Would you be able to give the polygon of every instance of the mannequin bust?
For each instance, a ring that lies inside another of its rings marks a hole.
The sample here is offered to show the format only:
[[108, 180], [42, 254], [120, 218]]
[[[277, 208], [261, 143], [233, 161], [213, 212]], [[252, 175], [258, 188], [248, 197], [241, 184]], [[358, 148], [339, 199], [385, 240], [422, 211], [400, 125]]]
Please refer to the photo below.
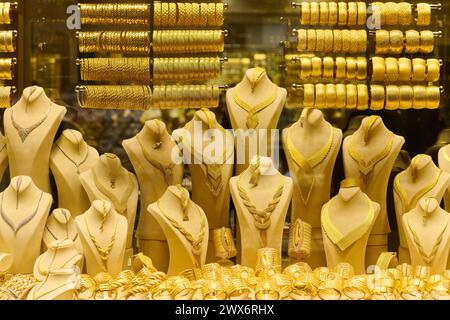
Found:
[[[234, 150], [234, 142], [232, 134], [227, 131], [218, 123], [214, 113], [206, 109], [202, 109], [196, 112], [192, 120], [184, 128], [174, 131], [173, 135], [176, 141], [178, 141], [184, 156], [184, 161], [188, 164], [192, 179], [192, 200], [202, 208], [207, 215], [210, 231], [229, 226], [230, 198], [229, 184], [228, 183], [233, 174]], [[212, 262], [217, 260], [215, 256], [212, 239], [210, 239], [207, 258], [207, 262]]]
[[402, 222], [410, 254], [411, 261], [413, 266], [429, 266], [432, 274], [440, 274], [447, 269], [447, 262], [450, 250], [450, 240], [449, 213], [439, 207], [439, 203], [433, 198], [422, 198], [418, 203], [416, 207], [409, 212], [404, 214], [402, 218]]
[[[443, 147], [439, 150], [438, 157], [439, 168], [443, 171], [449, 173], [450, 175], [450, 144], [448, 145]], [[446, 211], [449, 212], [450, 210], [450, 186], [449, 188], [445, 194], [444, 198]]]
[[4, 136], [0, 133], [0, 181], [2, 180], [8, 166], [8, 161], [7, 142], [6, 137]]
[[0, 254], [0, 274], [3, 273], [7, 273], [10, 269], [13, 263], [13, 257], [11, 254], [1, 253]]
[[21, 175], [25, 175], [31, 177], [37, 187], [47, 193], [51, 193], [49, 174], [49, 162], [52, 145], [58, 129], [67, 111], [65, 107], [54, 104], [46, 95], [43, 88], [34, 86], [25, 89], [21, 98], [14, 106], [6, 110], [4, 116], [4, 125], [5, 135], [7, 139], [7, 148], [10, 167], [10, 176], [15, 177]]
[[4, 192], [0, 194], [0, 252], [12, 254], [13, 258], [13, 263], [9, 272], [15, 274], [21, 273], [26, 274], [32, 273], [34, 263], [40, 253], [40, 247], [46, 222], [52, 202], [52, 198], [50, 194], [45, 193], [36, 186], [30, 177], [24, 176], [19, 176], [12, 179], [10, 184]]
[[83, 254], [83, 248], [78, 234], [78, 230], [76, 224], [69, 211], [65, 209], [59, 208], [60, 209], [55, 209], [47, 220], [44, 231], [43, 240], [44, 248], [48, 249], [52, 243], [56, 241], [71, 240], [74, 244], [79, 253]]
[[178, 147], [174, 140], [168, 132], [165, 124], [159, 120], [151, 120], [146, 122], [142, 130], [137, 136], [123, 142], [123, 146], [133, 166], [136, 173], [140, 188], [140, 215], [137, 235], [139, 251], [151, 258], [155, 266], [158, 270], [167, 271], [169, 260], [169, 255], [167, 241], [162, 230], [159, 225], [155, 220], [147, 211], [148, 206], [152, 203], [156, 202], [166, 191], [169, 185], [176, 185], [182, 183], [184, 172], [184, 166], [181, 160], [179, 164], [173, 162], [179, 155]]
[[83, 172], [80, 176], [80, 180], [91, 202], [95, 200], [106, 200], [112, 203], [116, 212], [122, 215], [126, 218], [128, 223], [127, 242], [127, 250], [124, 262], [128, 263], [133, 254], [133, 250], [132, 241], [137, 209], [139, 188], [137, 180], [135, 176], [124, 168], [119, 158], [113, 154], [104, 154], [90, 170]]
[[356, 274], [365, 274], [365, 257], [367, 244], [371, 231], [380, 212], [380, 205], [370, 200], [368, 196], [362, 192], [359, 186], [359, 181], [352, 179], [346, 179], [341, 183], [341, 187], [338, 195], [333, 198], [323, 207], [321, 215], [323, 238], [328, 268], [333, 268], [340, 263], [346, 262], [352, 265]]
[[[410, 165], [407, 169], [396, 176], [394, 182], [394, 201], [397, 221], [403, 221], [402, 216], [416, 207], [419, 200], [424, 197], [430, 197], [435, 198], [439, 204], [450, 184], [450, 174], [441, 171], [433, 162], [430, 156], [421, 154], [413, 158]], [[409, 263], [408, 245], [402, 223], [398, 223], [398, 228], [400, 240], [399, 255], [399, 259], [400, 263]]]
[[240, 257], [238, 255], [238, 263], [248, 267], [254, 268], [257, 261], [257, 251], [262, 248], [272, 248], [281, 252], [283, 233], [287, 212], [289, 208], [293, 192], [293, 183], [291, 178], [285, 177], [275, 168], [271, 159], [266, 157], [255, 157], [252, 161], [250, 167], [245, 170], [241, 175], [234, 177], [230, 180], [230, 188], [232, 197], [236, 208], [239, 227], [239, 237], [238, 242]]
[[207, 218], [203, 210], [189, 198], [189, 192], [179, 185], [175, 186], [169, 186], [167, 190], [159, 200], [148, 207], [148, 211], [160, 225], [167, 239], [170, 253], [170, 258], [168, 272], [168, 276], [175, 276], [188, 269], [199, 268], [205, 263], [208, 243], [209, 239], [209, 228]]
[[106, 272], [114, 277], [122, 271], [125, 253], [128, 230], [128, 225], [126, 217], [116, 212], [111, 202], [104, 200], [95, 200], [90, 208], [82, 215], [75, 218], [83, 247], [86, 263], [87, 274], [94, 276], [101, 272]]
[[291, 221], [293, 223], [299, 218], [312, 226], [312, 249], [311, 256], [304, 261], [314, 268], [326, 265], [325, 255], [323, 247], [320, 217], [320, 213], [323, 205], [330, 200], [331, 181], [336, 160], [339, 153], [342, 140], [342, 130], [334, 128], [325, 120], [321, 111], [316, 109], [304, 109], [299, 121], [283, 131], [282, 140], [287, 161], [295, 186], [293, 191]]
[[345, 173], [345, 177], [359, 179], [362, 192], [368, 195], [371, 200], [379, 204], [381, 209], [378, 219], [373, 226], [371, 235], [369, 238], [366, 256], [366, 265], [375, 265], [378, 258], [381, 253], [387, 251], [388, 235], [390, 232], [387, 210], [387, 190], [391, 172], [397, 158], [405, 141], [403, 137], [396, 135], [387, 128], [379, 116], [371, 116], [363, 119], [360, 128], [350, 136], [345, 139], [343, 145], [343, 158]]
[[64, 130], [60, 138], [54, 143], [50, 158], [50, 168], [54, 177], [58, 191], [58, 206], [61, 208], [66, 208], [74, 217], [79, 215], [86, 211], [90, 206], [90, 201], [79, 179], [80, 174], [92, 168], [99, 159], [99, 155], [96, 149], [91, 147], [85, 142], [81, 133], [75, 130]]
[[[236, 133], [236, 150], [246, 150], [245, 155], [242, 159], [238, 158], [236, 164], [236, 174], [242, 173], [248, 166], [253, 157], [258, 154], [258, 155], [270, 157], [272, 154], [273, 144], [272, 137], [267, 135], [273, 130], [277, 128], [280, 116], [286, 101], [287, 95], [286, 89], [277, 87], [269, 78], [265, 70], [259, 67], [247, 70], [244, 79], [234, 88], [227, 91], [226, 101], [228, 111], [233, 129]], [[267, 150], [261, 150], [260, 144], [267, 144], [262, 147]]]
[[27, 300], [74, 300], [75, 294], [75, 290], [77, 286], [78, 282], [78, 276], [74, 268], [65, 268], [63, 269], [59, 269], [51, 270], [48, 275], [43, 281], [32, 288], [27, 297]]

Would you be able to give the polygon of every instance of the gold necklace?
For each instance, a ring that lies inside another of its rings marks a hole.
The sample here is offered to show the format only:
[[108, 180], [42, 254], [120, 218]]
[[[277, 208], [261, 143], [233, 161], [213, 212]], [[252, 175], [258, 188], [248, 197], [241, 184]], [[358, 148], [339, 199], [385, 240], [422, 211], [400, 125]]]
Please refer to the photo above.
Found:
[[89, 154], [89, 146], [87, 146], [87, 149], [86, 154], [80, 162], [77, 162], [69, 157], [67, 153], [56, 143], [55, 144], [56, 146], [65, 157], [75, 166], [77, 170], [77, 174], [80, 174], [80, 167], [87, 161]]
[[[40, 258], [38, 262], [38, 270], [41, 275], [48, 276], [51, 272], [53, 269], [54, 258], [49, 266], [47, 270], [43, 270], [42, 265], [42, 258]], [[77, 253], [70, 258], [63, 264], [57, 268], [55, 269], [64, 269], [68, 263], [77, 257], [81, 257], [80, 253]], [[56, 251], [54, 255], [56, 256]], [[54, 249], [56, 250], [58, 249]]]
[[245, 206], [254, 219], [254, 225], [260, 233], [260, 241], [263, 248], [267, 246], [267, 231], [271, 225], [271, 215], [278, 205], [281, 199], [282, 194], [284, 189], [285, 180], [283, 175], [278, 172], [279, 182], [275, 190], [275, 192], [272, 198], [265, 209], [258, 209], [250, 198], [248, 193], [242, 185], [242, 180], [243, 174], [240, 175], [237, 182], [237, 186], [239, 195]]
[[[47, 223], [45, 226], [46, 231], [47, 230], [54, 240], [65, 240], [69, 239], [69, 231], [67, 226], [66, 234], [66, 238], [65, 239], [61, 239], [56, 236], [51, 230], [48, 225]], [[72, 242], [75, 242], [78, 237], [78, 233], [76, 233], [72, 240]]]
[[14, 108], [11, 112], [10, 118], [12, 123], [14, 127], [18, 133], [21, 139], [22, 143], [24, 143], [27, 138], [31, 133], [45, 122], [50, 112], [51, 103], [50, 103], [46, 114], [43, 118], [34, 124], [26, 128], [24, 128], [17, 123], [14, 118]]
[[[292, 137], [292, 127], [288, 129], [287, 144], [288, 151], [291, 157], [294, 161], [305, 174], [299, 179], [295, 179], [295, 183], [299, 190], [300, 195], [305, 207], [308, 203], [315, 183], [315, 177], [314, 170], [318, 165], [324, 161], [330, 152], [333, 144], [334, 132], [333, 127], [329, 124], [330, 133], [326, 143], [319, 151], [307, 158], [297, 150], [293, 142]], [[302, 187], [306, 186], [308, 189], [307, 198], [304, 197]]]
[[202, 246], [204, 238], [206, 231], [206, 222], [199, 208], [195, 203], [191, 202], [196, 208], [200, 218], [200, 231], [197, 239], [194, 239], [193, 235], [186, 230], [180, 223], [173, 218], [168, 215], [166, 211], [162, 208], [160, 199], [157, 202], [158, 209], [171, 224], [190, 244], [192, 248], [191, 251], [194, 257], [195, 267], [201, 267], [201, 262]]

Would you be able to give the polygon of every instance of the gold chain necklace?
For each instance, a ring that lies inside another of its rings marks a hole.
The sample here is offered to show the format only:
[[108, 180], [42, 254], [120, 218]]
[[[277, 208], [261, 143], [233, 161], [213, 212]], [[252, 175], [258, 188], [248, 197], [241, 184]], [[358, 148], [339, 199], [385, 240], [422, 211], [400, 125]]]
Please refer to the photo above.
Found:
[[11, 112], [11, 116], [10, 114], [11, 121], [14, 127], [18, 133], [21, 139], [22, 143], [24, 143], [27, 138], [31, 133], [45, 122], [48, 117], [49, 113], [50, 113], [51, 103], [50, 103], [46, 114], [43, 118], [34, 124], [26, 128], [24, 128], [17, 123], [14, 118], [14, 108]]
[[194, 257], [195, 267], [201, 267], [201, 260], [202, 246], [204, 238], [206, 231], [206, 222], [199, 208], [195, 203], [191, 202], [196, 208], [200, 218], [200, 231], [197, 239], [194, 239], [193, 235], [186, 230], [180, 223], [173, 218], [168, 215], [166, 211], [162, 208], [160, 200], [158, 200], [157, 205], [160, 211], [164, 216], [178, 232], [182, 234], [185, 239], [189, 242], [192, 248], [191, 251]]
[[[51, 230], [48, 225], [47, 223], [45, 226], [46, 231], [47, 230], [54, 240], [68, 240], [69, 238], [69, 231], [67, 227], [66, 237], [65, 239], [61, 239], [56, 236]], [[76, 233], [72, 240], [72, 242], [75, 242], [78, 237], [78, 233]]]
[[80, 167], [87, 161], [89, 154], [89, 146], [87, 146], [87, 149], [86, 154], [80, 162], [77, 162], [69, 157], [67, 153], [56, 143], [55, 144], [62, 154], [75, 166], [77, 170], [77, 174], [80, 174]]
[[54, 260], [56, 256], [56, 252], [55, 250], [54, 256], [55, 256], [52, 261], [52, 262], [46, 270], [43, 270], [42, 265], [42, 258], [39, 259], [38, 264], [38, 270], [41, 275], [48, 276], [51, 272], [52, 270], [57, 269], [64, 269], [67, 265], [67, 264], [73, 260], [77, 257], [81, 257], [81, 255], [82, 254], [78, 253], [75, 254], [71, 257], [64, 263], [60, 266], [56, 268], [53, 268], [53, 266]]
[[[314, 170], [318, 165], [324, 161], [330, 152], [333, 145], [334, 131], [332, 126], [328, 124], [330, 131], [330, 133], [326, 143], [319, 151], [307, 158], [298, 151], [295, 146], [292, 139], [292, 127], [288, 129], [287, 144], [288, 151], [291, 157], [304, 173], [305, 175], [300, 179], [295, 179], [295, 184], [299, 189], [301, 198], [305, 206], [308, 204], [313, 189], [315, 184], [315, 180]], [[308, 192], [306, 198], [304, 197], [302, 187], [306, 187], [308, 188]]]
[[284, 176], [278, 173], [279, 178], [279, 182], [275, 190], [275, 192], [272, 198], [265, 209], [258, 209], [250, 198], [248, 193], [242, 185], [242, 174], [238, 177], [237, 185], [239, 196], [247, 209], [252, 216], [254, 220], [254, 226], [259, 230], [261, 246], [266, 248], [267, 244], [267, 231], [271, 225], [271, 215], [278, 205], [281, 199], [284, 188], [285, 181]]

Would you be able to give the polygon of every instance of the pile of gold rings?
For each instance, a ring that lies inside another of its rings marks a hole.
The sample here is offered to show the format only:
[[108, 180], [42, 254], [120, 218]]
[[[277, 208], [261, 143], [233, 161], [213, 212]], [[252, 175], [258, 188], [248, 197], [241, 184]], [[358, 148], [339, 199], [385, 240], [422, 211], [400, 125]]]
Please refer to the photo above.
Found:
[[366, 52], [367, 48], [367, 34], [366, 30], [333, 29], [297, 29], [297, 52], [304, 52], [347, 53], [359, 53]]
[[86, 4], [82, 3], [80, 6], [81, 23], [86, 24], [107, 25], [111, 24], [120, 25], [150, 25], [150, 4], [132, 4], [112, 3]]
[[139, 83], [148, 83], [150, 80], [150, 58], [137, 58], [88, 58], [80, 60], [80, 68], [81, 80], [86, 81], [133, 81]]
[[150, 54], [150, 46], [151, 42], [150, 37], [150, 32], [144, 31], [95, 31], [91, 32], [78, 32], [79, 44], [79, 51], [82, 53], [104, 52], [113, 53], [147, 54]]
[[12, 80], [14, 76], [14, 66], [13, 59], [9, 58], [0, 58], [0, 80]]
[[215, 108], [219, 106], [220, 90], [219, 86], [215, 85], [179, 85], [157, 86], [159, 85], [153, 87], [153, 107], [161, 109], [192, 108], [198, 109], [203, 108]]
[[440, 87], [436, 86], [410, 85], [389, 85], [385, 86], [379, 85], [371, 85], [370, 89], [371, 93], [371, 97], [370, 110], [379, 110], [384, 109], [388, 110], [407, 109], [437, 109], [440, 105], [440, 98], [441, 96]]
[[415, 30], [409, 30], [405, 32], [398, 30], [377, 30], [375, 34], [375, 54], [390, 54], [399, 55], [403, 53], [411, 54], [420, 53], [430, 53], [434, 51], [435, 41], [433, 32], [429, 30], [423, 30], [419, 31]]
[[200, 3], [178, 2], [154, 2], [154, 23], [155, 27], [219, 27], [223, 25], [224, 19], [224, 3]]
[[441, 66], [439, 60], [434, 58], [425, 60], [426, 59], [418, 58], [411, 59], [402, 57], [397, 59], [393, 57], [384, 58], [380, 57], [372, 57], [372, 81], [377, 81], [389, 83], [395, 83], [399, 81], [404, 82], [437, 82], [440, 78], [440, 70]]
[[11, 24], [11, 3], [9, 2], [1, 2], [0, 5], [0, 24], [4, 24], [3, 25], [7, 24]]
[[308, 2], [305, 1], [300, 4], [301, 9], [300, 18], [300, 24], [303, 25], [340, 26], [346, 26], [365, 25], [367, 18], [367, 7], [365, 2], [323, 2], [325, 1], [318, 2], [314, 1]]
[[327, 84], [320, 83], [316, 84], [303, 84], [304, 93], [303, 106], [306, 108], [314, 108], [323, 109], [327, 108], [334, 109], [351, 109], [364, 110], [368, 109], [369, 103], [368, 87], [364, 84]]
[[80, 107], [91, 109], [117, 109], [124, 110], [128, 109], [133, 110], [146, 110], [151, 107], [152, 94], [150, 86], [128, 85], [130, 86], [113, 86], [91, 85], [84, 85], [78, 89], [77, 96]]
[[[386, 25], [392, 26], [395, 25], [400, 25], [407, 26], [412, 24], [414, 20], [412, 4], [407, 2], [402, 2], [398, 3], [394, 2], [388, 2], [384, 3], [380, 2], [372, 2], [372, 14], [377, 16], [378, 18], [373, 20], [378, 20], [381, 26]], [[430, 4], [421, 2], [416, 4], [416, 26], [429, 26], [431, 22], [431, 8]]]
[[0, 108], [7, 108], [11, 107], [11, 97], [13, 90], [11, 86], [4, 86], [0, 87]]
[[209, 53], [224, 52], [224, 33], [220, 30], [165, 30], [161, 31], [153, 31], [153, 49], [156, 54], [173, 54], [196, 53]]
[[300, 79], [305, 80], [357, 80], [361, 81], [367, 79], [367, 59], [364, 57], [338, 57], [334, 58], [330, 57], [315, 57], [302, 56], [297, 59], [300, 65], [298, 73]]
[[15, 31], [11, 30], [6, 30], [8, 31], [0, 31], [0, 52], [3, 53], [10, 53], [15, 52], [16, 48], [15, 39], [16, 39], [15, 35]]
[[221, 61], [219, 57], [187, 57], [185, 58], [181, 57], [179, 58], [155, 58], [153, 61], [153, 77], [155, 81], [180, 81], [184, 82], [189, 81], [207, 81], [213, 79], [217, 79], [220, 77], [221, 67]]

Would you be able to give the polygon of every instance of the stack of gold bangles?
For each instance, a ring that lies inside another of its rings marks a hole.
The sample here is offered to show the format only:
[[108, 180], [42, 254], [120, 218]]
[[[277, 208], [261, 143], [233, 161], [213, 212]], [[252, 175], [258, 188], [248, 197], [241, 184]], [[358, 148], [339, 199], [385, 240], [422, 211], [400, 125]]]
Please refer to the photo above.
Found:
[[303, 106], [306, 108], [315, 108], [322, 109], [326, 108], [367, 110], [369, 105], [368, 88], [366, 84], [324, 84], [320, 83], [318, 84], [304, 84], [304, 93]]
[[219, 106], [220, 90], [219, 86], [215, 85], [180, 85], [158, 86], [159, 85], [153, 87], [153, 107], [161, 109], [190, 108], [194, 108], [198, 109], [203, 108], [215, 108]]
[[108, 24], [123, 25], [150, 25], [150, 5], [146, 4], [133, 4], [111, 3], [100, 3], [98, 4], [80, 4], [81, 23], [84, 24], [110, 25]]
[[367, 59], [364, 57], [338, 57], [334, 58], [330, 57], [311, 57], [303, 56], [297, 59], [300, 63], [299, 75], [300, 79], [305, 80], [315, 79], [320, 80], [365, 80], [367, 77]]
[[[413, 8], [411, 3], [405, 2], [396, 3], [394, 2], [388, 2], [384, 3], [380, 2], [372, 2], [372, 12], [373, 16], [377, 15], [377, 18], [372, 20], [378, 20], [381, 26], [386, 25], [401, 25], [406, 26], [411, 25], [414, 20], [413, 13]], [[431, 21], [431, 8], [430, 4], [426, 3], [418, 3], [416, 6], [416, 26], [429, 26]]]
[[182, 82], [193, 81], [207, 81], [213, 79], [217, 79], [220, 77], [221, 67], [221, 61], [219, 57], [191, 57], [187, 58], [155, 58], [153, 62], [153, 77], [155, 82], [162, 81], [178, 81]]
[[7, 30], [9, 31], [0, 31], [0, 52], [5, 53], [10, 53], [15, 52], [16, 48], [15, 39], [15, 31], [11, 30]]
[[115, 109], [146, 110], [151, 107], [152, 93], [149, 86], [140, 86], [136, 85], [132, 86], [113, 86], [91, 85], [86, 85], [79, 88], [77, 94], [79, 104], [82, 108], [95, 109]]
[[0, 61], [0, 80], [12, 80], [13, 78], [14, 72], [13, 74], [14, 66], [13, 59], [9, 58], [1, 58]]
[[0, 24], [11, 24], [11, 3], [9, 2], [1, 2], [0, 5]]
[[413, 54], [416, 53], [429, 53], [433, 52], [435, 43], [433, 31], [427, 30], [418, 31], [414, 30], [409, 30], [405, 32], [398, 30], [377, 30], [375, 36], [375, 50], [376, 54], [390, 54], [399, 55], [403, 53]]
[[305, 25], [338, 26], [346, 26], [365, 25], [367, 18], [367, 7], [365, 2], [315, 2], [317, 1], [307, 2], [301, 2], [300, 24]]
[[[96, 31], [92, 32], [78, 32], [79, 44], [79, 51], [83, 53], [101, 52], [118, 53], [149, 54], [150, 52], [150, 32], [144, 31]], [[0, 38], [1, 40], [1, 33]]]
[[4, 87], [0, 87], [0, 108], [7, 108], [11, 107], [11, 103], [12, 87], [8, 86], [2, 86]]
[[417, 85], [413, 86], [407, 85], [389, 85], [385, 86], [379, 85], [371, 85], [370, 89], [371, 93], [370, 109], [375, 110], [388, 109], [386, 110], [409, 109], [413, 108], [416, 109], [437, 109], [440, 105], [440, 88], [437, 86], [429, 86]]
[[154, 2], [154, 23], [155, 27], [219, 27], [223, 25], [224, 19], [224, 3], [199, 3], [177, 2]]
[[367, 34], [366, 30], [330, 29], [297, 29], [297, 52], [304, 52], [349, 53], [359, 53], [366, 52], [367, 48]]
[[403, 82], [437, 82], [440, 78], [440, 61], [434, 58], [425, 60], [426, 59], [418, 58], [411, 59], [402, 57], [397, 59], [392, 57], [387, 58], [377, 57], [372, 57], [372, 81], [378, 81], [390, 83]]
[[148, 83], [150, 80], [150, 58], [88, 58], [80, 60], [80, 66], [81, 80], [86, 81], [133, 81], [139, 83]]
[[223, 52], [224, 48], [224, 33], [220, 30], [165, 30], [161, 31], [154, 31], [153, 36], [153, 49], [156, 54], [171, 54], [194, 53], [214, 53]]

